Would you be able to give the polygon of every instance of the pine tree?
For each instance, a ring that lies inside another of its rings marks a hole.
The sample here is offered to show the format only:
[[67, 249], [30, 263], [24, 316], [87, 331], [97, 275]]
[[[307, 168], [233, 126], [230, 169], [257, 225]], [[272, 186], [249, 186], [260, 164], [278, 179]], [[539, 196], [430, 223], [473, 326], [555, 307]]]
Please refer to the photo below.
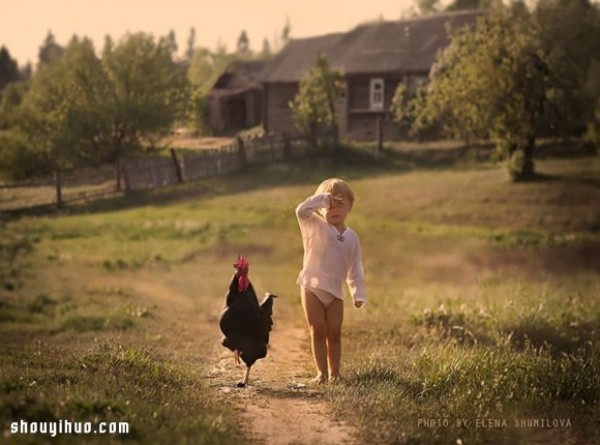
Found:
[[269, 58], [271, 55], [271, 49], [270, 44], [267, 38], [264, 38], [263, 40], [263, 44], [261, 53], [264, 59], [265, 58]]
[[57, 44], [54, 37], [53, 33], [49, 30], [45, 39], [42, 45], [39, 49], [38, 56], [38, 62], [40, 66], [48, 65], [54, 60], [60, 57], [64, 51], [64, 48]]
[[281, 39], [283, 43], [284, 47], [287, 44], [290, 39], [291, 30], [291, 26], [290, 22], [289, 17], [286, 17], [286, 22], [282, 31], [281, 35]]
[[20, 77], [19, 72], [17, 61], [12, 58], [8, 50], [4, 45], [0, 49], [0, 91], [7, 85], [12, 82], [19, 80]]
[[195, 27], [191, 27], [187, 42], [187, 47], [185, 55], [187, 60], [191, 60], [193, 56], [195, 47], [195, 43], [196, 33]]
[[238, 53], [243, 54], [248, 53], [249, 51], [249, 39], [245, 30], [242, 30], [239, 37], [238, 38], [237, 45], [237, 49]]

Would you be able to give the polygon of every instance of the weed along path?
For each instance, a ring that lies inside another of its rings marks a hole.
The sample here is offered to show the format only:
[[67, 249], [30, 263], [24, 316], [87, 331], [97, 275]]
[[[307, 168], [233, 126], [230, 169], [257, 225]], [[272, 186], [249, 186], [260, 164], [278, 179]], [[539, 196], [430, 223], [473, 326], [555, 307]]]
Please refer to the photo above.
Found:
[[[278, 299], [270, 347], [266, 358], [257, 362], [251, 369], [249, 385], [245, 388], [236, 388], [245, 370], [245, 364], [237, 365], [231, 352], [220, 345], [221, 335], [218, 326], [218, 320], [222, 307], [222, 299], [214, 296], [204, 298], [191, 295], [172, 286], [169, 278], [153, 277], [145, 274], [134, 279], [127, 277], [127, 284], [145, 304], [154, 305], [157, 321], [163, 326], [161, 350], [173, 360], [201, 372], [196, 374], [198, 378], [206, 378], [215, 396], [229, 405], [239, 420], [239, 426], [250, 444], [354, 444], [359, 434], [351, 425], [333, 418], [325, 398], [325, 387], [309, 383], [312, 377], [310, 369], [312, 362], [307, 346], [307, 331], [289, 316], [290, 311], [283, 306], [287, 304], [284, 298]], [[202, 349], [213, 351], [206, 358], [200, 354], [199, 343], [210, 343], [211, 347]]]

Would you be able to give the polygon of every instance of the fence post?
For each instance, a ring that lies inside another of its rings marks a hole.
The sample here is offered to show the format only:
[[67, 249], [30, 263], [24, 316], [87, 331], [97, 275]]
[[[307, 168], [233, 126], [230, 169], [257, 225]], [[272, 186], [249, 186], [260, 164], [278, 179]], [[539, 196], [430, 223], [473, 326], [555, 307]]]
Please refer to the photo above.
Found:
[[56, 197], [56, 204], [59, 209], [63, 206], [62, 191], [61, 174], [59, 169], [58, 168], [55, 172], [55, 178], [54, 176], [55, 181]]
[[178, 161], [176, 153], [174, 148], [170, 148], [170, 151], [175, 170], [179, 184], [183, 182], [183, 177], [181, 167]]
[[125, 192], [129, 192], [131, 189], [131, 185], [126, 161], [119, 159], [120, 167], [122, 169], [122, 173], [125, 185]]
[[283, 132], [283, 154], [284, 160], [289, 160], [291, 157], [291, 139], [290, 135], [286, 132]]
[[121, 179], [122, 175], [121, 168], [121, 163], [120, 156], [117, 156], [116, 159], [115, 164], [116, 186], [116, 190], [119, 191], [121, 190]]
[[383, 150], [383, 126], [382, 117], [383, 116], [379, 115], [376, 120], [376, 130], [377, 138], [376, 155], [381, 155]]
[[246, 155], [245, 145], [243, 139], [239, 136], [237, 136], [236, 141], [237, 141], [238, 149], [238, 156], [242, 166], [244, 166], [248, 164], [247, 153]]
[[339, 145], [339, 128], [336, 121], [331, 126], [330, 130], [331, 136], [330, 134], [331, 139], [331, 143], [334, 151], [340, 148]]

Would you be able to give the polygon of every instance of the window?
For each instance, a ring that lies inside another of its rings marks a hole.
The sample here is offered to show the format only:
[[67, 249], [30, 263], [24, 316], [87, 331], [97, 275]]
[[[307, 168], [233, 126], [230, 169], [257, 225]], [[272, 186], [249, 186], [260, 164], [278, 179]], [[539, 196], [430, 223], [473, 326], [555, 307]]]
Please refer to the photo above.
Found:
[[384, 79], [380, 78], [374, 78], [370, 80], [370, 109], [375, 110], [382, 110], [384, 107]]

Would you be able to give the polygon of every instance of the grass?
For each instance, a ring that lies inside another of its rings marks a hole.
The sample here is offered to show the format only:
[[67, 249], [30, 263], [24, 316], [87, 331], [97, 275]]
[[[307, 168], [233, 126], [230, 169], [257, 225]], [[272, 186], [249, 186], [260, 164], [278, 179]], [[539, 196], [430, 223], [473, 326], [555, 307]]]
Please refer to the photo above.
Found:
[[[74, 352], [63, 348], [56, 349], [43, 343], [21, 350], [5, 349], [2, 382], [3, 397], [0, 414], [3, 419], [17, 420], [22, 419], [53, 421], [68, 419], [84, 422], [128, 422], [131, 428], [127, 436], [86, 436], [86, 443], [126, 442], [146, 443], [150, 442], [163, 443], [177, 437], [178, 443], [231, 443], [239, 438], [232, 434], [236, 427], [228, 423], [227, 413], [215, 403], [196, 396], [191, 398], [190, 393], [208, 393], [208, 388], [145, 347], [125, 344], [112, 341]], [[74, 435], [62, 435], [57, 439], [64, 443], [81, 443], [81, 437]], [[30, 443], [27, 436], [13, 435], [8, 443]]]
[[[552, 434], [561, 436], [560, 440], [592, 441], [596, 436], [600, 395], [599, 373], [600, 357], [599, 339], [600, 313], [594, 293], [569, 295], [552, 288], [538, 294], [530, 286], [525, 293], [520, 290], [522, 283], [511, 283], [499, 293], [495, 290], [474, 300], [460, 299], [445, 302], [436, 308], [426, 308], [398, 325], [397, 333], [370, 333], [384, 342], [376, 343], [369, 338], [370, 349], [360, 338], [363, 332], [351, 333], [347, 341], [351, 372], [348, 384], [330, 389], [329, 397], [339, 414], [349, 412], [360, 421], [368, 423], [374, 418], [383, 423], [377, 430], [380, 443], [456, 443], [459, 439], [464, 443], [533, 443], [549, 430], [513, 426], [522, 419], [568, 419], [572, 427], [552, 429]], [[509, 426], [489, 429], [476, 427], [476, 419], [504, 419]], [[446, 423], [424, 426], [419, 420], [439, 419]], [[458, 427], [456, 422], [466, 418], [471, 427]], [[380, 319], [377, 325], [389, 327], [390, 323]], [[365, 439], [373, 431], [364, 425]], [[499, 299], [509, 289], [509, 298]]]
[[[348, 308], [344, 330], [344, 367], [348, 383], [325, 389], [333, 411], [359, 425], [362, 439], [370, 443], [520, 443], [536, 440], [555, 441], [597, 440], [600, 350], [598, 346], [600, 271], [600, 157], [538, 160], [539, 182], [508, 184], [503, 172], [489, 163], [453, 160], [451, 168], [391, 153], [373, 161], [362, 153], [286, 164], [273, 164], [217, 178], [85, 204], [50, 214], [11, 213], [0, 221], [0, 334], [3, 340], [1, 425], [19, 416], [32, 419], [114, 419], [130, 421], [135, 432], [127, 438], [111, 437], [116, 442], [232, 443], [243, 440], [236, 411], [202, 383], [213, 347], [214, 322], [209, 310], [221, 297], [236, 254], [249, 255], [254, 286], [276, 292], [282, 299], [275, 316], [302, 323], [295, 281], [301, 262], [302, 248], [293, 209], [326, 176], [349, 178], [358, 198], [348, 223], [361, 237], [369, 297], [368, 305], [359, 311]], [[149, 279], [164, 284], [164, 292], [182, 293], [193, 302], [189, 320], [198, 320], [193, 338], [185, 341], [172, 327], [174, 303], [155, 302], [137, 287]], [[569, 418], [572, 428], [456, 428], [457, 419]], [[419, 419], [449, 419], [449, 427], [435, 423], [419, 424]], [[10, 436], [13, 443], [27, 443], [27, 437]]]
[[[6, 443], [29, 443], [46, 440], [38, 436], [8, 434], [10, 423], [21, 420], [57, 422], [62, 419], [80, 422], [128, 422], [130, 430], [128, 435], [85, 436], [85, 443], [164, 443], [176, 439], [177, 443], [194, 443], [227, 444], [244, 442], [232, 414], [215, 396], [196, 370], [180, 357], [174, 361], [166, 352], [163, 337], [166, 329], [156, 320], [163, 315], [155, 304], [144, 303], [144, 298], [130, 288], [103, 284], [104, 266], [83, 261], [69, 252], [53, 257], [44, 250], [46, 245], [64, 239], [49, 230], [40, 232], [42, 236], [30, 238], [29, 229], [16, 236], [17, 227], [3, 233], [1, 276], [5, 282], [0, 301], [0, 329], [2, 337], [0, 371], [0, 423]], [[61, 443], [81, 443], [81, 436], [65, 434], [56, 438]], [[210, 344], [195, 352], [206, 356], [210, 354]]]

